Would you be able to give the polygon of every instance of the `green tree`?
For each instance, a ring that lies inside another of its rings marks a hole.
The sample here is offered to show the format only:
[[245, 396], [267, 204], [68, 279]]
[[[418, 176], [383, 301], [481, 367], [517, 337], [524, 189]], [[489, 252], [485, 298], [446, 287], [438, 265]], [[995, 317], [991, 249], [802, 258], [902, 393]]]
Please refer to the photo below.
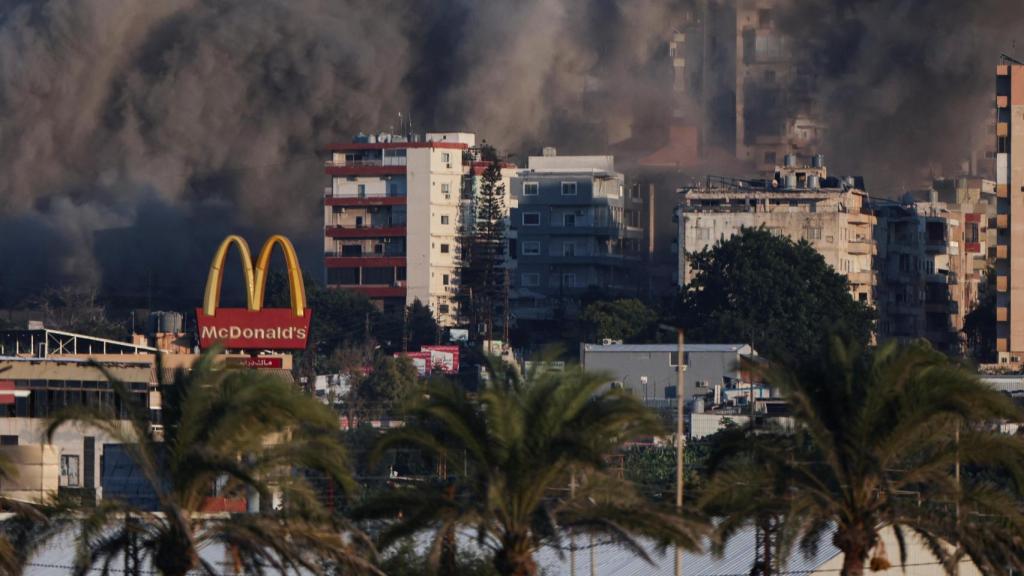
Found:
[[[494, 149], [485, 145], [480, 152], [485, 168], [481, 176], [479, 190], [471, 194], [474, 209], [472, 227], [463, 223], [464, 234], [461, 242], [462, 262], [460, 277], [460, 300], [464, 308], [463, 313], [470, 322], [471, 329], [475, 332], [479, 324], [485, 323], [491, 331], [496, 323], [503, 323], [499, 310], [503, 307], [506, 287], [505, 259], [506, 255], [505, 202], [506, 187], [502, 181], [501, 164]], [[475, 180], [472, 175], [466, 181], [472, 192]], [[482, 334], [490, 340], [492, 333]], [[498, 309], [498, 318], [493, 316]]]
[[374, 363], [373, 369], [358, 386], [359, 392], [366, 400], [380, 405], [383, 409], [394, 410], [412, 398], [419, 387], [419, 376], [416, 368], [408, 357], [394, 357], [381, 355]]
[[821, 255], [806, 241], [797, 242], [764, 229], [747, 228], [731, 238], [720, 242], [711, 249], [688, 255], [694, 275], [681, 294], [681, 321], [691, 341], [714, 343], [749, 342], [765, 357], [792, 365], [802, 360], [828, 356], [828, 333], [846, 340], [866, 345], [872, 334], [874, 311], [850, 296], [847, 279], [829, 266]]
[[606, 338], [618, 340], [633, 341], [647, 337], [652, 331], [652, 327], [657, 321], [657, 314], [637, 299], [620, 299], [612, 301], [599, 301], [586, 306], [582, 314], [582, 319], [586, 327], [586, 334], [590, 341], [599, 341]]
[[[565, 535], [587, 533], [603, 536], [645, 556], [634, 536], [646, 536], [662, 543], [677, 542], [690, 550], [698, 547], [703, 525], [682, 519], [670, 509], [658, 507], [645, 500], [631, 484], [608, 470], [605, 458], [632, 438], [661, 432], [660, 420], [633, 397], [621, 391], [602, 389], [607, 378], [572, 367], [563, 372], [549, 371], [533, 372], [523, 379], [511, 367], [493, 369], [486, 388], [473, 398], [452, 384], [432, 382], [425, 397], [410, 410], [410, 425], [387, 433], [375, 448], [378, 455], [394, 448], [420, 448], [437, 456], [441, 482], [391, 493], [369, 502], [356, 513], [357, 517], [401, 518], [390, 523], [379, 538], [384, 546], [425, 530], [436, 533], [429, 554], [436, 566], [442, 556], [451, 557], [455, 530], [461, 526], [478, 532], [478, 541], [494, 548], [495, 569], [503, 575], [528, 576], [538, 573], [534, 553], [543, 545], [563, 546]], [[578, 484], [573, 492], [568, 490], [574, 477]]]
[[[902, 347], [890, 342], [865, 357], [857, 347], [834, 342], [826, 359], [797, 371], [778, 366], [762, 370], [766, 382], [783, 393], [798, 424], [794, 434], [760, 433], [744, 438], [718, 468], [701, 499], [708, 512], [725, 518], [716, 528], [724, 541], [743, 525], [778, 519], [776, 554], [783, 559], [795, 543], [812, 547], [827, 534], [844, 555], [842, 575], [860, 576], [869, 562], [873, 570], [890, 565], [879, 535], [885, 528], [896, 531], [901, 565], [906, 563], [906, 537], [915, 533], [950, 570], [961, 554], [967, 554], [984, 573], [1002, 573], [1009, 567], [1024, 568], [1024, 523], [1019, 496], [1024, 473], [1024, 440], [992, 431], [992, 423], [1008, 419], [1019, 422], [1020, 414], [1010, 399], [981, 383], [975, 376], [951, 364], [924, 341]], [[1001, 487], [983, 480], [983, 475], [965, 476], [958, 482], [955, 472], [957, 465], [976, 470], [994, 470], [1013, 481]], [[953, 552], [944, 543], [958, 547]]]
[[384, 350], [390, 352], [417, 351], [424, 345], [437, 344], [441, 330], [429, 307], [423, 304], [419, 299], [415, 299], [412, 304], [404, 308], [400, 308], [383, 315], [371, 326], [371, 334], [382, 346]]
[[[47, 428], [49, 438], [64, 425], [79, 423], [94, 426], [122, 443], [158, 500], [158, 512], [150, 512], [115, 499], [107, 498], [94, 509], [83, 509], [75, 520], [80, 532], [75, 560], [75, 574], [86, 574], [97, 564], [106, 572], [117, 558], [126, 556], [136, 569], [146, 562], [166, 576], [179, 576], [195, 569], [218, 572], [198, 555], [201, 548], [215, 542], [231, 552], [239, 570], [256, 573], [305, 570], [320, 575], [329, 564], [368, 570], [371, 547], [361, 547], [367, 542], [322, 510], [306, 477], [293, 473], [296, 467], [322, 473], [347, 491], [354, 487], [337, 430], [336, 416], [323, 405], [273, 375], [215, 367], [219, 350], [213, 349], [197, 360], [190, 372], [178, 371], [172, 383], [161, 383], [165, 420], [162, 440], [151, 430], [147, 409], [136, 402], [126, 384], [106, 374], [120, 402], [129, 407], [130, 421], [124, 427], [109, 406], [85, 406], [70, 408], [53, 417]], [[211, 495], [233, 498], [246, 497], [268, 503], [273, 491], [283, 496], [284, 509], [211, 518], [200, 514]]]

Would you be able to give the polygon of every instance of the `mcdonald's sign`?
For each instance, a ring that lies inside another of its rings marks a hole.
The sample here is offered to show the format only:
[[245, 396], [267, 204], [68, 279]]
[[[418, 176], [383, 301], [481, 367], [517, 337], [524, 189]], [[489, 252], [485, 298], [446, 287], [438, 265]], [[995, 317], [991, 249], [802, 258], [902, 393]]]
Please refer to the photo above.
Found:
[[[308, 340], [311, 312], [306, 306], [304, 286], [301, 271], [293, 245], [285, 236], [274, 235], [265, 242], [254, 265], [248, 245], [244, 239], [236, 235], [230, 235], [221, 243], [211, 263], [202, 308], [196, 309], [200, 348], [206, 348], [220, 341], [227, 349], [304, 349]], [[232, 246], [236, 247], [242, 263], [247, 300], [247, 308], [219, 308], [220, 294], [225, 260]], [[276, 246], [280, 246], [286, 262], [290, 295], [290, 307], [263, 309], [269, 259]]]

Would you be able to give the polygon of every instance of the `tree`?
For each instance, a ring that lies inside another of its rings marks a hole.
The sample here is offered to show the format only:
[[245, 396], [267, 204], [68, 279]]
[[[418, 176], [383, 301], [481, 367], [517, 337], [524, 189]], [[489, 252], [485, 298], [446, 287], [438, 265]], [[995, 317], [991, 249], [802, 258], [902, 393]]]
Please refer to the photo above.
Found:
[[[789, 403], [798, 426], [792, 435], [751, 433], [717, 470], [701, 499], [708, 512], [725, 518], [716, 528], [724, 540], [745, 524], [779, 517], [777, 555], [783, 559], [795, 543], [812, 547], [827, 533], [843, 554], [843, 575], [861, 576], [870, 558], [872, 570], [890, 565], [878, 534], [887, 528], [896, 531], [902, 565], [906, 563], [906, 537], [915, 533], [949, 570], [966, 553], [984, 573], [1002, 573], [1007, 567], [1024, 568], [1023, 539], [1024, 521], [1018, 496], [1024, 475], [1024, 440], [992, 431], [992, 423], [1007, 419], [1018, 422], [1021, 416], [1010, 399], [981, 383], [977, 377], [953, 365], [924, 341], [902, 347], [890, 342], [866, 356], [855, 346], [834, 341], [828, 358], [798, 372], [780, 365], [763, 369], [764, 381], [780, 390]], [[984, 475], [966, 475], [958, 481], [955, 472], [958, 465], [968, 469], [997, 471], [1013, 481], [1002, 487], [983, 480]]]
[[600, 341], [607, 338], [616, 340], [633, 341], [648, 336], [652, 327], [657, 321], [657, 314], [646, 306], [638, 299], [620, 299], [612, 301], [598, 301], [587, 306], [582, 313], [582, 319], [586, 327], [587, 337], [592, 341]]
[[996, 362], [996, 274], [994, 268], [990, 267], [985, 274], [985, 281], [981, 284], [980, 297], [977, 306], [966, 315], [963, 330], [967, 337], [968, 347], [974, 360], [978, 362]]
[[[620, 390], [602, 389], [607, 378], [572, 366], [563, 372], [533, 371], [524, 380], [510, 367], [493, 367], [487, 387], [474, 398], [450, 383], [432, 382], [426, 395], [410, 411], [409, 426], [386, 433], [374, 449], [377, 456], [393, 448], [411, 447], [425, 450], [438, 458], [439, 481], [427, 485], [389, 493], [364, 505], [355, 513], [357, 517], [394, 519], [379, 536], [382, 546], [423, 531], [435, 532], [430, 555], [436, 566], [445, 550], [451, 555], [456, 527], [478, 531], [478, 541], [494, 549], [494, 568], [503, 575], [528, 576], [538, 573], [534, 553], [543, 545], [562, 546], [565, 535], [587, 533], [602, 536], [647, 557], [635, 536], [651, 537], [661, 543], [676, 542], [689, 549], [698, 547], [702, 526], [646, 501], [631, 483], [608, 471], [605, 458], [630, 439], [661, 432], [660, 420], [633, 397]], [[574, 491], [568, 490], [573, 478], [578, 482]]]
[[[475, 332], [480, 323], [486, 323], [488, 333], [484, 334], [489, 340], [493, 337], [494, 311], [503, 306], [506, 287], [505, 259], [506, 255], [505, 218], [505, 186], [502, 182], [501, 164], [493, 147], [485, 146], [479, 151], [485, 167], [481, 178], [479, 191], [472, 195], [474, 208], [472, 227], [462, 223], [466, 234], [461, 241], [462, 261], [460, 280], [460, 299], [465, 309], [463, 314], [469, 318], [471, 329]], [[467, 186], [473, 186], [474, 180], [472, 176], [468, 179]]]
[[98, 302], [96, 290], [77, 286], [65, 286], [60, 288], [48, 288], [41, 295], [26, 302], [26, 307], [38, 310], [45, 324], [49, 327], [92, 336], [122, 340], [126, 338], [128, 331], [126, 324], [111, 321], [108, 317], [106, 308]]
[[874, 315], [872, 309], [850, 297], [847, 279], [827, 265], [823, 257], [806, 241], [797, 242], [764, 229], [748, 229], [699, 253], [689, 255], [694, 277], [681, 294], [681, 321], [691, 341], [714, 343], [747, 342], [767, 358], [792, 365], [803, 359], [827, 357], [828, 353], [828, 333], [861, 344], [867, 344], [871, 336]]
[[[353, 489], [344, 450], [338, 437], [336, 416], [322, 404], [273, 375], [215, 367], [219, 350], [212, 349], [197, 360], [189, 374], [179, 370], [171, 384], [161, 383], [165, 421], [162, 442], [150, 427], [147, 408], [137, 404], [125, 384], [106, 374], [120, 402], [129, 406], [130, 424], [124, 427], [108, 406], [83, 406], [66, 409], [52, 418], [46, 431], [50, 439], [61, 426], [81, 422], [98, 428], [122, 443], [159, 502], [156, 514], [109, 497], [94, 509], [80, 510], [78, 548], [74, 562], [76, 574], [85, 574], [99, 564], [105, 573], [118, 557], [130, 559], [136, 568], [146, 561], [165, 576], [179, 576], [197, 568], [214, 574], [216, 570], [198, 555], [201, 547], [216, 542], [231, 552], [237, 569], [252, 573], [300, 571], [322, 574], [329, 564], [369, 570], [370, 549], [361, 538], [322, 510], [309, 483], [295, 468], [320, 472], [345, 489]], [[272, 490], [282, 495], [284, 506], [281, 510], [203, 518], [201, 514], [209, 496], [257, 498], [268, 503]]]
[[381, 343], [383, 349], [388, 352], [417, 351], [424, 345], [437, 344], [441, 330], [429, 307], [423, 304], [419, 299], [415, 299], [412, 304], [404, 308], [400, 308], [382, 315], [371, 327], [371, 335]]

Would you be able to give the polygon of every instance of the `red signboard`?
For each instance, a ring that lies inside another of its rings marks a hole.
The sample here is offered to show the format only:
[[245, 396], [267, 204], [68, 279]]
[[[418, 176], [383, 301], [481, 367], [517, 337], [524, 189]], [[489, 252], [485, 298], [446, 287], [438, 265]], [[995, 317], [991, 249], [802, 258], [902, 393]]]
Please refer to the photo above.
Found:
[[971, 253], [981, 253], [981, 244], [976, 242], [965, 242], [965, 248], [966, 252]]
[[240, 358], [226, 358], [225, 363], [230, 366], [241, 367], [253, 369], [278, 369], [283, 368], [283, 359], [280, 357], [272, 357], [256, 356], [258, 357]]
[[969, 223], [980, 223], [981, 221], [982, 214], [978, 213], [966, 213], [965, 216], [965, 221]]
[[205, 349], [218, 342], [229, 349], [305, 349], [309, 331], [311, 312], [308, 308], [303, 316], [295, 316], [290, 309], [274, 308], [253, 311], [245, 308], [217, 308], [215, 315], [204, 315], [203, 309], [197, 309], [197, 318], [200, 346]]
[[430, 352], [430, 362], [433, 369], [448, 374], [455, 374], [459, 372], [459, 346], [455, 345], [426, 345], [421, 347], [421, 352]]
[[[15, 396], [13, 392], [16, 388], [15, 382], [11, 380], [0, 380], [0, 405], [10, 405], [15, 404]], [[3, 392], [5, 391], [10, 391], [10, 394]]]

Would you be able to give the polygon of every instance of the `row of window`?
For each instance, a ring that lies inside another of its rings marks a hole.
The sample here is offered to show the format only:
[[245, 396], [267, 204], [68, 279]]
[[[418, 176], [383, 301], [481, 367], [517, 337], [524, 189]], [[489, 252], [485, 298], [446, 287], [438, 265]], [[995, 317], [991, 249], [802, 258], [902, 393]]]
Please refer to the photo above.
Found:
[[[561, 196], [577, 196], [577, 182], [561, 182]], [[523, 196], [535, 196], [539, 195], [539, 182], [525, 182], [523, 185]]]
[[[540, 273], [523, 273], [521, 276], [521, 284], [525, 287], [540, 287]], [[561, 286], [567, 288], [574, 288], [577, 286], [575, 273], [563, 273], [561, 276]]]

